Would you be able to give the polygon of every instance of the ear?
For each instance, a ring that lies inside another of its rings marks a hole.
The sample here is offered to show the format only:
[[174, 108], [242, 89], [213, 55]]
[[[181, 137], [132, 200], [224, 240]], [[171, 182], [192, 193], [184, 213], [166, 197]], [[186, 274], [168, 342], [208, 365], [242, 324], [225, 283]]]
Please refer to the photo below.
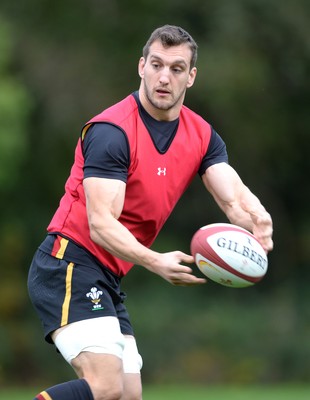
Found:
[[144, 77], [144, 73], [145, 61], [144, 57], [141, 57], [138, 64], [138, 73], [141, 79], [142, 78]]
[[187, 88], [189, 88], [193, 86], [197, 73], [197, 68], [195, 67], [193, 67], [190, 72], [189, 75], [187, 84]]

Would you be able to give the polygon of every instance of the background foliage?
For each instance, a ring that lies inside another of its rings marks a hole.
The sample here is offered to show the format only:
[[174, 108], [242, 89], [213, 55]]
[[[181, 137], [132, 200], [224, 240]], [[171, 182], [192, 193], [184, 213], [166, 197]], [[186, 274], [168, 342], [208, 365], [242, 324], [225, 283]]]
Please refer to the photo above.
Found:
[[[168, 2], [149, 0], [30, 0], [26, 2], [2, 0], [0, 6], [0, 241], [1, 263], [0, 298], [0, 386], [8, 382], [40, 384], [64, 380], [74, 375], [52, 348], [44, 344], [39, 323], [29, 302], [26, 289], [27, 272], [33, 254], [58, 203], [73, 157], [73, 150], [81, 127], [90, 117], [138, 88], [137, 64], [142, 47], [153, 29], [166, 23], [181, 25], [191, 33], [199, 44], [198, 75], [195, 85], [187, 94], [186, 104], [202, 114], [225, 139], [231, 163], [273, 216], [275, 249], [269, 256], [270, 267], [267, 277], [252, 289], [231, 290], [212, 283], [200, 288], [175, 288], [137, 266], [123, 282], [129, 296], [128, 304], [144, 360], [144, 381], [155, 383], [180, 382], [217, 383], [308, 382], [310, 378], [309, 267], [309, 126], [310, 6], [308, 0], [209, 0], [172, 0]], [[178, 249], [189, 251], [190, 236], [202, 225], [225, 220], [208, 193], [204, 192], [198, 178], [177, 206], [154, 247], [163, 251]]]

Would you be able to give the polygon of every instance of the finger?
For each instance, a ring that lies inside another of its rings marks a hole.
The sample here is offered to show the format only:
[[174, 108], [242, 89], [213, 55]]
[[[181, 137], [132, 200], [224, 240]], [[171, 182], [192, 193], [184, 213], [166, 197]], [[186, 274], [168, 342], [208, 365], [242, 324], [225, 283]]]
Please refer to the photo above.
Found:
[[190, 263], [194, 263], [194, 261], [195, 261], [193, 256], [183, 253], [181, 253], [181, 261], [187, 263], [192, 264]]
[[207, 282], [208, 281], [204, 278], [199, 278], [193, 275], [192, 275], [185, 273], [179, 273], [177, 277], [171, 278], [171, 283], [175, 284], [176, 285], [187, 285], [185, 286], [194, 285], [203, 284]]
[[187, 275], [192, 274], [193, 270], [189, 267], [188, 266], [180, 265], [178, 264], [175, 270], [175, 273], [179, 274], [178, 273]]
[[270, 240], [264, 241], [266, 242], [262, 244], [262, 246], [264, 249], [266, 253], [267, 253], [273, 250], [273, 243], [272, 239], [268, 239]]
[[194, 286], [201, 285], [207, 283], [207, 280], [205, 279], [199, 278], [201, 279], [190, 282], [178, 281], [180, 280], [171, 281], [171, 283], [175, 286]]

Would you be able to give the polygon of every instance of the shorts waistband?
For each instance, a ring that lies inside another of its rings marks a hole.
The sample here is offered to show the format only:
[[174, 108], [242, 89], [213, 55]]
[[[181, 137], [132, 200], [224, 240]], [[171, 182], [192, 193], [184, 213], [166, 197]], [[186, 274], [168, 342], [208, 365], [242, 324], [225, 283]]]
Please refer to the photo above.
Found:
[[110, 275], [114, 276], [114, 278], [120, 280], [121, 278], [112, 271], [105, 265], [104, 265], [97, 260], [97, 258], [84, 248], [75, 242], [71, 239], [61, 235], [57, 233], [49, 233], [39, 247], [40, 250], [49, 254], [58, 259], [63, 259], [70, 262], [80, 263], [88, 265], [90, 262], [97, 264], [101, 268], [109, 272]]

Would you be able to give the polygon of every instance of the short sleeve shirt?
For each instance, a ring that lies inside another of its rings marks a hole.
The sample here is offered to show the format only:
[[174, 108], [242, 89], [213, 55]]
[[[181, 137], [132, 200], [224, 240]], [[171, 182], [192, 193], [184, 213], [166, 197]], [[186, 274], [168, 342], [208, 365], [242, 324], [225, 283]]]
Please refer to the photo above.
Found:
[[[130, 159], [129, 144], [126, 136], [122, 129], [108, 122], [100, 122], [92, 125], [87, 132], [83, 143], [84, 165], [84, 178], [91, 177], [100, 177], [120, 180], [126, 183]], [[150, 134], [154, 144], [159, 152], [163, 153], [167, 151], [177, 131], [179, 120], [171, 121], [158, 121], [151, 117], [143, 108], [135, 95], [135, 97], [138, 103], [140, 115]], [[224, 162], [228, 164], [228, 157], [225, 143], [218, 133], [211, 127], [211, 136], [209, 146], [200, 166], [199, 171], [201, 177], [209, 167], [215, 164]]]

